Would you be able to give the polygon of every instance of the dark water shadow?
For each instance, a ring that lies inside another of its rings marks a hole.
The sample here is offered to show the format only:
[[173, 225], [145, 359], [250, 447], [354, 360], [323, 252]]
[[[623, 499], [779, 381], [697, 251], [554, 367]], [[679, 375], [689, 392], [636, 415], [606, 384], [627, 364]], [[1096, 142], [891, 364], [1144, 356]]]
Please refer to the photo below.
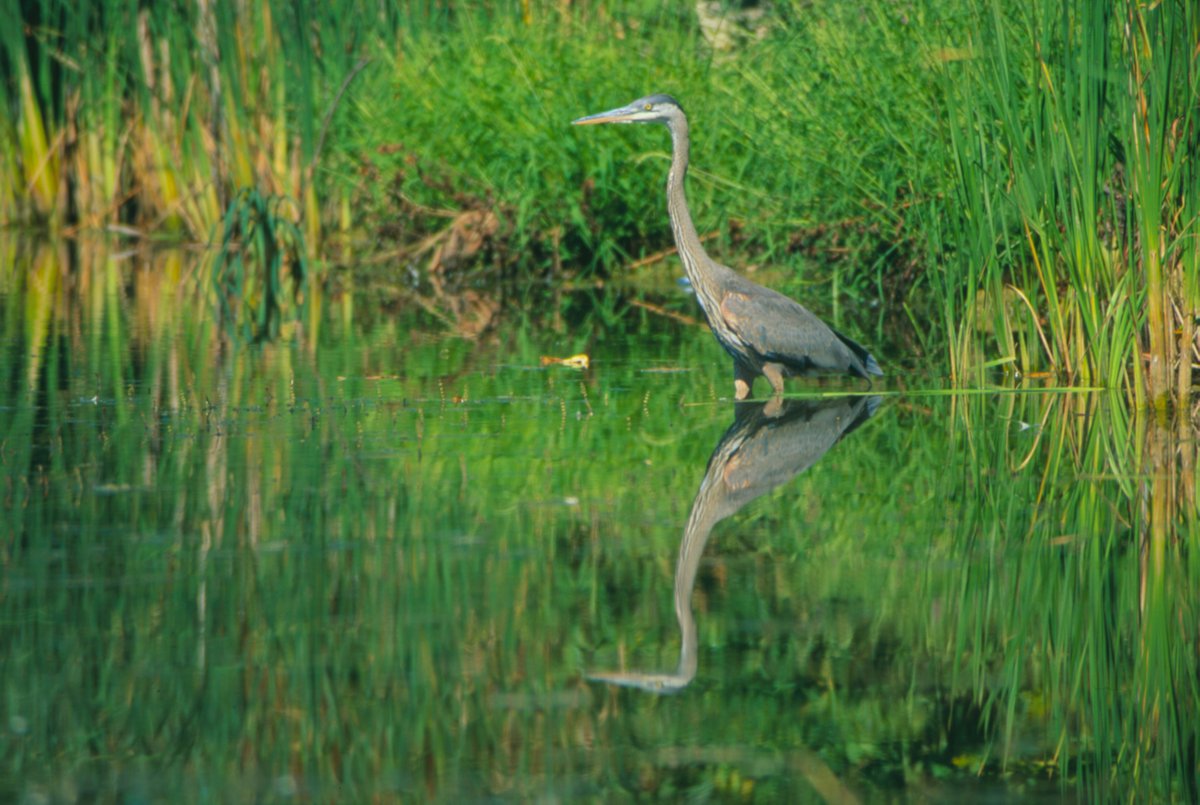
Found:
[[714, 526], [755, 500], [810, 468], [843, 438], [876, 413], [882, 397], [857, 395], [817, 400], [775, 400], [765, 403], [745, 403], [735, 406], [735, 420], [715, 446], [685, 527], [675, 572], [674, 603], [681, 636], [679, 663], [673, 672], [616, 671], [590, 671], [587, 679], [661, 694], [677, 693], [687, 687], [696, 676], [698, 664], [696, 626], [691, 606], [691, 597], [701, 558]]

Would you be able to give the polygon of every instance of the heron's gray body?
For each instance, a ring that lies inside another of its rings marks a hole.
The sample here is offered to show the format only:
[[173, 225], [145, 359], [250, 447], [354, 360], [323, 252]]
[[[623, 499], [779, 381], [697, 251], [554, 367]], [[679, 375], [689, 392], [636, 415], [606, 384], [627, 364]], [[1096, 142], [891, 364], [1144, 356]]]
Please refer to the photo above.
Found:
[[877, 362], [864, 347], [834, 330], [793, 299], [755, 283], [711, 259], [701, 244], [687, 206], [684, 185], [689, 156], [689, 136], [687, 119], [680, 105], [668, 95], [650, 95], [621, 108], [575, 120], [577, 124], [616, 122], [648, 122], [665, 124], [672, 136], [672, 160], [666, 183], [668, 213], [679, 256], [713, 334], [734, 360], [735, 393], [738, 400], [748, 396], [756, 376], [765, 375], [777, 395], [782, 393], [784, 377], [825, 372], [848, 374], [866, 379], [883, 374]]
[[[845, 373], [864, 378], [882, 374], [874, 359], [865, 348], [828, 326], [814, 314], [795, 301], [775, 291], [755, 283], [719, 264], [713, 262], [710, 270], [724, 272], [714, 304], [702, 305], [707, 320], [716, 337], [735, 362], [735, 375], [771, 375], [775, 370], [783, 377], [823, 373]], [[720, 317], [720, 323], [714, 323], [715, 317]]]

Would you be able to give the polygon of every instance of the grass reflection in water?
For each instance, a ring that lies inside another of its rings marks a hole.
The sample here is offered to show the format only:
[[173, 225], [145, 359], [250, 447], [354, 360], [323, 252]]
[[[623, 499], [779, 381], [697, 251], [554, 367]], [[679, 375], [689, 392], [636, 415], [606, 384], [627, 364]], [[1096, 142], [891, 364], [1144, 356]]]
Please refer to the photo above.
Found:
[[[679, 625], [664, 601], [707, 454], [729, 425], [728, 366], [715, 343], [691, 330], [607, 331], [588, 341], [523, 329], [501, 343], [442, 338], [420, 318], [381, 315], [366, 297], [313, 298], [307, 326], [291, 343], [234, 348], [178, 287], [187, 263], [170, 253], [134, 267], [92, 248], [87, 271], [62, 273], [58, 252], [22, 251], [0, 277], [2, 516], [0, 788], [5, 797], [227, 799], [422, 797], [436, 798], [725, 795], [761, 799], [889, 793], [1024, 796], [1064, 785], [1088, 795], [1195, 799], [1196, 792], [1195, 420], [1146, 421], [1098, 393], [887, 393], [880, 413], [805, 473], [796, 459], [773, 488], [716, 524], [691, 583], [699, 674], [681, 694], [665, 699], [587, 682], [588, 669], [671, 667]], [[588, 371], [541, 365], [540, 355], [591, 352]], [[819, 405], [805, 429], [835, 409]]]

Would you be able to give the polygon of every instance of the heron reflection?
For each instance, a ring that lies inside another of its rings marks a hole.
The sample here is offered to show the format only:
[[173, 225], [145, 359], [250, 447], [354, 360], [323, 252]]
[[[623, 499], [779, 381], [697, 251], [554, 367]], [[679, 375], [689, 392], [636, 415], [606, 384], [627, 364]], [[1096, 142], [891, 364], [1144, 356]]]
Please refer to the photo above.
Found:
[[682, 539], [675, 573], [674, 603], [681, 636], [679, 662], [674, 672], [594, 671], [587, 674], [587, 679], [659, 693], [675, 693], [689, 685], [697, 673], [697, 630], [691, 607], [691, 596], [703, 551], [714, 526], [756, 499], [811, 467], [837, 442], [874, 414], [882, 398], [875, 396], [850, 396], [816, 401], [776, 400], [774, 404], [746, 403], [737, 405], [735, 420], [715, 447], [691, 510]]

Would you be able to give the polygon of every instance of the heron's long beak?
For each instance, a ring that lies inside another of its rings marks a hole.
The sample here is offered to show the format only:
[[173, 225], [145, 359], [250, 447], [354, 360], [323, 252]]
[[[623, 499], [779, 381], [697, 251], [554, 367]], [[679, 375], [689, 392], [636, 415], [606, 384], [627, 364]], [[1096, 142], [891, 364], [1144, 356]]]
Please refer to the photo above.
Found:
[[572, 121], [572, 125], [589, 125], [605, 123], [629, 123], [638, 122], [636, 116], [642, 109], [636, 106], [625, 106], [607, 111], [583, 117]]

